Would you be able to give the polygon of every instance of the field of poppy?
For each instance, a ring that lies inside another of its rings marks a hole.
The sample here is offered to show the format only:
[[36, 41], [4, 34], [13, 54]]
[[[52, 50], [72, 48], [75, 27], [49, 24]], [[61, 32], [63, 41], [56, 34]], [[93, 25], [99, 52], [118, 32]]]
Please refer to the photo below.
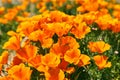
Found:
[[120, 80], [120, 14], [120, 4], [114, 0], [1, 0], [0, 7], [0, 65], [0, 80]]

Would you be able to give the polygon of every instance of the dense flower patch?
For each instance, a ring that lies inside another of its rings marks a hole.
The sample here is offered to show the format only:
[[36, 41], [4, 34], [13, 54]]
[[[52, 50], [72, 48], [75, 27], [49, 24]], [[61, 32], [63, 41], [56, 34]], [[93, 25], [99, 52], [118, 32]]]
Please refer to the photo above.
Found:
[[[120, 49], [120, 19], [119, 15], [120, 11], [120, 5], [114, 1], [94, 0], [36, 0], [22, 0], [17, 3], [13, 3], [17, 5], [15, 5], [9, 0], [2, 0], [4, 6], [9, 8], [1, 7], [0, 12], [1, 17], [0, 19], [2, 36], [1, 35], [1, 40], [6, 32], [9, 37], [7, 41], [2, 45], [3, 50], [0, 59], [0, 80], [120, 80], [119, 72], [120, 68], [120, 53], [119, 55]], [[10, 28], [4, 33], [4, 28], [1, 27], [8, 27], [6, 26], [14, 27], [14, 29]]]

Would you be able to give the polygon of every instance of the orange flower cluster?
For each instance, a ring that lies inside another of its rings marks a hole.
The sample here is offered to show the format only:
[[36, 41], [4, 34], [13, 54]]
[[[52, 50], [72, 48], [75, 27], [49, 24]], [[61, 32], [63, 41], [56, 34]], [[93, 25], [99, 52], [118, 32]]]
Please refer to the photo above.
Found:
[[98, 41], [96, 42], [89, 42], [88, 48], [92, 51], [90, 52], [96, 52], [101, 53], [105, 52], [105, 51], [110, 49], [110, 45], [106, 43], [103, 41]]
[[107, 56], [100, 55], [96, 55], [95, 57], [94, 55], [95, 64], [99, 67], [97, 68], [102, 69], [106, 67], [111, 67], [111, 62], [107, 62], [108, 58]]
[[[90, 29], [88, 25], [82, 20], [78, 22], [77, 19], [80, 18], [78, 14], [78, 16], [70, 16], [61, 12], [57, 11], [52, 11], [54, 12], [44, 13], [40, 15], [37, 15], [30, 18], [26, 21], [24, 21], [19, 25], [17, 29], [17, 33], [12, 31], [9, 31], [8, 34], [9, 35], [11, 36], [9, 40], [5, 43], [3, 47], [5, 49], [12, 50], [16, 53], [15, 54], [12, 59], [10, 63], [9, 61], [9, 66], [6, 67], [8, 68], [3, 68], [1, 67], [1, 70], [6, 69], [4, 70], [8, 71], [8, 75], [3, 77], [2, 79], [5, 77], [10, 77], [11, 79], [24, 80], [28, 80], [30, 79], [31, 71], [29, 67], [26, 67], [25, 68], [25, 64], [22, 63], [26, 63], [29, 64], [27, 65], [35, 68], [39, 71], [44, 73], [46, 80], [64, 80], [66, 79], [64, 73], [65, 72], [69, 73], [70, 74], [75, 71], [74, 67], [70, 67], [67, 65], [72, 64], [79, 66], [79, 67], [84, 66], [90, 64], [90, 57], [84, 54], [81, 54], [81, 51], [78, 49], [80, 46], [74, 37], [80, 39], [84, 38], [86, 34], [90, 32]], [[9, 59], [8, 57], [13, 54], [8, 52], [5, 52], [5, 54], [2, 54], [2, 59], [6, 59], [4, 60], [7, 61], [3, 63], [2, 64], [3, 60], [1, 62], [1, 66], [3, 66], [7, 64], [8, 64]], [[41, 51], [40, 53], [42, 47], [42, 49], [49, 49], [49, 51], [45, 52], [45, 56]], [[56, 43], [54, 38], [53, 38], [56, 34], [58, 37]], [[75, 36], [73, 37], [68, 34], [72, 34]], [[39, 42], [37, 44], [38, 46], [35, 45], [35, 42]], [[28, 73], [30, 74], [25, 74]], [[20, 76], [23, 75], [25, 76]]]
[[[108, 2], [107, 2], [104, 0], [76, 0], [76, 3], [82, 5], [77, 8], [77, 10], [81, 12], [92, 11], [96, 11], [101, 8], [104, 8], [108, 6]], [[92, 4], [92, 5], [91, 6], [91, 4]], [[87, 6], [86, 7], [86, 5], [87, 5]]]
[[[120, 26], [119, 28], [120, 24], [120, 15], [119, 17], [120, 9], [120, 5], [118, 4], [111, 3], [107, 2], [104, 0], [83, 0], [85, 1], [80, 0], [76, 0], [76, 3], [81, 5], [77, 8], [77, 10], [78, 12], [83, 13], [85, 21], [87, 21], [87, 24], [91, 24], [91, 23], [95, 22], [100, 26], [98, 27], [102, 30], [110, 30], [115, 33], [116, 33], [120, 32]], [[110, 14], [108, 9], [113, 9], [113, 13]], [[113, 16], [110, 15], [112, 14]]]
[[[107, 50], [111, 49], [110, 48], [110, 45], [102, 41], [99, 41], [95, 42], [89, 42], [88, 48], [89, 48], [91, 52], [97, 52], [101, 54]], [[102, 69], [106, 67], [111, 67], [111, 62], [107, 62], [108, 58], [107, 56], [101, 55], [97, 55], [93, 57], [94, 60], [96, 65], [97, 65], [99, 69]]]
[[[22, 4], [15, 6], [11, 8], [8, 8], [0, 7], [0, 15], [2, 15], [2, 17], [0, 17], [0, 23], [6, 24], [10, 21], [14, 20], [18, 20], [16, 19], [20, 16], [17, 16], [19, 12], [23, 11], [21, 12], [24, 12], [21, 14], [25, 17], [28, 17], [29, 15], [29, 13], [25, 11], [29, 3], [29, 1], [25, 0], [24, 1], [20, 0], [22, 1]], [[12, 0], [2, 0], [2, 1], [1, 5], [3, 2], [3, 4], [8, 3], [8, 4], [12, 4]]]
[[[56, 10], [58, 6], [62, 6], [67, 0], [18, 0], [16, 1], [20, 4], [13, 6], [15, 7], [10, 8], [0, 7], [0, 15], [4, 16], [2, 17], [0, 17], [0, 23], [5, 24], [6, 24], [10, 21], [15, 20], [19, 22], [24, 21], [29, 17], [34, 14], [33, 10], [31, 9], [28, 13], [27, 8], [29, 6], [34, 9], [39, 9], [40, 14], [41, 13], [49, 11], [48, 10], [46, 4], [50, 2], [52, 3], [52, 6], [49, 8], [52, 10]], [[2, 0], [1, 3], [2, 5], [3, 3], [3, 5], [7, 3], [9, 5], [10, 4], [14, 4], [14, 0]], [[71, 6], [70, 4], [69, 6]], [[20, 14], [22, 15], [19, 15]]]
[[[0, 80], [30, 80], [31, 76], [33, 72], [32, 68], [34, 68], [38, 71], [43, 73], [45, 77], [45, 80], [69, 80], [69, 75], [67, 78], [65, 74], [65, 73], [70, 74], [71, 74], [76, 70], [74, 66], [81, 67], [85, 67], [91, 64], [91, 60], [93, 59], [99, 70], [100, 70], [107, 67], [111, 67], [112, 63], [108, 61], [108, 56], [102, 54], [108, 50], [110, 50], [111, 46], [103, 41], [98, 41], [94, 42], [90, 41], [88, 44], [88, 47], [91, 53], [95, 53], [99, 54], [91, 57], [82, 52], [80, 49], [81, 46], [79, 41], [77, 40], [81, 40], [86, 37], [86, 35], [90, 33], [91, 31], [90, 25], [93, 23], [97, 23], [99, 28], [102, 30], [110, 30], [115, 33], [116, 33], [120, 32], [120, 16], [118, 15], [120, 11], [119, 7], [120, 7], [119, 5], [115, 5], [113, 9], [114, 9], [113, 15], [112, 17], [107, 8], [105, 7], [109, 6], [108, 2], [107, 2], [103, 0], [75, 0], [76, 4], [80, 5], [77, 9], [77, 11], [81, 13], [74, 16], [72, 15], [68, 15], [62, 12], [56, 10], [54, 11], [48, 11], [46, 6], [45, 6], [47, 2], [52, 2], [54, 6], [50, 7], [54, 10], [55, 9], [57, 5], [62, 6], [62, 4], [67, 1], [65, 0], [40, 0], [42, 1], [36, 0], [21, 0], [22, 4], [15, 7], [11, 9], [8, 9], [6, 14], [5, 15], [4, 12], [5, 10], [2, 6], [0, 9], [0, 15], [1, 15], [4, 14], [3, 16], [4, 17], [0, 18], [0, 23], [6, 24], [8, 21], [12, 21], [13, 19], [19, 22], [21, 22], [20, 23], [17, 28], [16, 32], [12, 31], [9, 31], [8, 34], [10, 37], [8, 41], [3, 45], [3, 49], [5, 49], [5, 50], [0, 57]], [[30, 2], [31, 5], [32, 4], [36, 3], [36, 5], [39, 10], [42, 14], [30, 17], [29, 13], [24, 11]], [[18, 11], [23, 11], [23, 15], [24, 17], [16, 15], [20, 12]], [[72, 7], [69, 5], [67, 5], [67, 9], [68, 8]], [[11, 4], [11, 0], [6, 0], [10, 2]], [[2, 1], [5, 2], [5, 0]]]

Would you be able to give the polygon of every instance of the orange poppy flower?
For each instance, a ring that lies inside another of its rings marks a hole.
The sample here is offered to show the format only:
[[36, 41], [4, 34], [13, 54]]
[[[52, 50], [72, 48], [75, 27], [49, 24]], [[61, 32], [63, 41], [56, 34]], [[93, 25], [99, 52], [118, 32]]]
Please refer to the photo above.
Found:
[[35, 31], [34, 30], [31, 34], [30, 32], [29, 38], [30, 40], [37, 41], [40, 39], [41, 39], [42, 41], [45, 36], [44, 31], [43, 31], [39, 29]]
[[50, 18], [52, 21], [53, 22], [62, 22], [63, 20], [64, 19], [68, 17], [65, 13], [58, 11], [52, 11], [50, 14]]
[[[39, 40], [43, 48], [50, 48], [53, 43], [53, 41], [51, 37], [52, 34], [53, 36], [53, 33], [51, 31], [49, 34], [49, 30], [47, 33], [47, 31], [43, 31], [38, 29], [39, 30], [37, 30], [33, 32], [29, 35], [29, 39], [34, 41], [38, 41]], [[50, 36], [50, 34], [51, 34], [51, 35]]]
[[41, 41], [41, 44], [43, 48], [50, 48], [52, 46], [53, 42], [52, 38], [47, 38], [49, 39], [43, 39], [43, 41]]
[[67, 51], [64, 56], [64, 60], [72, 64], [73, 63], [77, 64], [79, 60], [80, 54], [80, 50], [78, 49], [71, 49]]
[[19, 64], [21, 65], [16, 65], [9, 69], [8, 71], [8, 75], [9, 75], [15, 80], [30, 80], [30, 75], [31, 77], [32, 70], [30, 70], [30, 67], [25, 67], [25, 65], [23, 64]]
[[24, 22], [23, 22], [18, 26], [17, 31], [18, 32], [22, 33], [27, 36], [29, 36], [31, 32], [35, 31], [35, 27], [37, 26], [38, 21], [26, 21]]
[[57, 68], [51, 68], [53, 69], [49, 69], [46, 73], [45, 71], [45, 76], [46, 80], [64, 80], [65, 76], [63, 71], [61, 69]]
[[38, 38], [43, 39], [44, 35], [45, 36], [43, 31], [38, 29], [39, 30], [37, 30], [33, 32], [29, 35], [29, 39], [34, 41], [38, 41], [40, 39]]
[[55, 54], [63, 57], [64, 54], [68, 48], [67, 46], [65, 47], [64, 48], [64, 49], [60, 47], [59, 43], [55, 43], [55, 45], [54, 43], [51, 49], [50, 47], [50, 52], [55, 53]]
[[8, 41], [4, 43], [6, 44], [3, 45], [3, 49], [18, 50], [20, 47], [20, 39], [19, 35], [14, 36], [10, 37]]
[[60, 46], [68, 46], [70, 50], [71, 49], [76, 49], [80, 47], [80, 46], [76, 40], [76, 39], [70, 36], [66, 36], [66, 37], [59, 38], [58, 42]]
[[85, 24], [87, 23], [82, 22], [84, 23], [80, 23], [78, 26], [72, 27], [72, 28], [70, 32], [74, 35], [75, 35], [76, 38], [81, 39], [85, 37], [85, 35], [91, 31], [90, 28]]
[[29, 62], [32, 66], [36, 68], [41, 65], [41, 57], [43, 56], [39, 55], [36, 55], [36, 56], [29, 61]]
[[67, 50], [72, 49], [76, 49], [80, 47], [76, 40], [72, 37], [70, 36], [65, 36], [67, 37], [63, 37], [59, 38], [57, 43], [55, 44], [53, 44], [52, 49], [51, 47], [50, 52], [52, 52], [56, 54], [61, 56], [62, 57], [63, 57]]
[[53, 53], [48, 53], [50, 54], [47, 54], [40, 59], [42, 59], [41, 63], [44, 65], [51, 67], [53, 67], [53, 68], [58, 66], [58, 65], [60, 62], [60, 57], [57, 55]]
[[[98, 0], [86, 0], [80, 1], [82, 0], [76, 0], [77, 3], [81, 4], [81, 7], [84, 9], [78, 9], [83, 12], [88, 11], [97, 11], [99, 7], [99, 5]], [[92, 5], [91, 6], [91, 4], [92, 4]], [[86, 5], [87, 5], [87, 6], [86, 7]]]
[[[83, 7], [87, 10], [85, 11], [97, 11], [99, 7], [99, 4], [97, 0], [91, 0], [89, 1], [84, 4], [83, 3]], [[91, 4], [92, 4], [92, 5], [91, 6]], [[87, 6], [86, 7], [86, 5], [87, 5]]]
[[40, 66], [36, 68], [38, 71], [43, 72], [48, 72], [49, 67], [44, 65], [38, 65]]
[[88, 48], [89, 48], [91, 52], [96, 52], [101, 53], [105, 52], [105, 51], [110, 49], [111, 46], [103, 41], [99, 41], [95, 42], [89, 42]]
[[81, 54], [79, 60], [79, 61], [77, 65], [81, 67], [82, 66], [84, 66], [90, 64], [90, 57], [84, 54]]
[[100, 26], [98, 27], [102, 30], [106, 30], [110, 28], [112, 24], [113, 19], [110, 14], [106, 14], [101, 16], [100, 16], [94, 21]]
[[8, 62], [8, 58], [9, 54], [8, 51], [4, 51], [0, 57], [0, 64], [7, 64]]
[[58, 23], [54, 23], [52, 24], [53, 28], [54, 29], [56, 34], [60, 37], [64, 35], [67, 35], [70, 30], [72, 27], [71, 25], [67, 24], [64, 22], [60, 23], [62, 22]]
[[[43, 41], [43, 40], [48, 38], [52, 38], [54, 34], [54, 31], [51, 25], [49, 24], [44, 24], [38, 23], [41, 24], [39, 28], [39, 29], [36, 30], [32, 32], [29, 36], [30, 39], [34, 41], [39, 41], [37, 40], [42, 41]], [[36, 38], [37, 39], [34, 38], [35, 36]]]
[[18, 50], [20, 47], [20, 35], [13, 31], [9, 31], [6, 33], [10, 36], [11, 36], [8, 41], [4, 44], [3, 48], [5, 49]]
[[111, 62], [107, 62], [108, 58], [107, 56], [99, 55], [95, 55], [97, 56], [93, 56], [95, 57], [93, 58], [95, 62], [95, 64], [99, 67], [97, 68], [101, 69], [108, 67], [111, 67]]
[[93, 13], [93, 11], [82, 15], [83, 16], [83, 20], [89, 25], [93, 23], [95, 20], [97, 16], [95, 15], [99, 12], [94, 11]]
[[17, 54], [15, 55], [19, 56], [17, 57], [24, 61], [29, 61], [34, 57], [36, 56], [37, 52], [37, 47], [29, 44], [27, 45], [26, 45], [22, 48], [18, 50], [17, 49]]

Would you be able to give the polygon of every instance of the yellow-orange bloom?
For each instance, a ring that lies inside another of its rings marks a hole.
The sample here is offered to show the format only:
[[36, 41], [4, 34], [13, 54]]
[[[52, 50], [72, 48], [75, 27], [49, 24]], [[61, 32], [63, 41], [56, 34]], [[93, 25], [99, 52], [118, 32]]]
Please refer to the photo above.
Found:
[[8, 41], [6, 42], [5, 43], [3, 47], [3, 49], [18, 50], [20, 47], [20, 37], [18, 35], [10, 37]]
[[18, 58], [19, 58], [24, 61], [29, 61], [34, 57], [36, 56], [37, 52], [37, 47], [29, 44], [27, 45], [26, 45], [22, 48], [18, 50], [17, 49], [17, 54]]
[[32, 64], [32, 66], [36, 68], [41, 65], [41, 57], [43, 56], [39, 55], [37, 55], [28, 62], [31, 64]]
[[[81, 9], [78, 9], [78, 11], [80, 11], [80, 12], [85, 12], [85, 11], [95, 11], [98, 10], [99, 6], [98, 0], [76, 0], [77, 3], [79, 4], [81, 4], [80, 8], [81, 7]], [[86, 6], [86, 5], [88, 5]], [[92, 4], [92, 5], [91, 5]], [[83, 8], [83, 9], [82, 9]]]
[[[48, 29], [47, 31], [42, 31], [42, 30], [39, 30], [39, 29], [33, 32], [29, 35], [29, 38], [30, 40], [37, 41], [39, 40], [43, 48], [48, 48], [51, 47], [52, 44], [53, 42], [52, 38], [50, 38], [54, 34], [51, 32], [49, 33]], [[48, 32], [47, 31], [48, 31]], [[51, 35], [50, 35], [51, 34]]]
[[58, 42], [55, 44], [53, 44], [53, 46], [50, 50], [50, 52], [52, 52], [56, 54], [61, 56], [62, 57], [63, 57], [67, 50], [72, 49], [76, 49], [80, 47], [76, 40], [72, 37], [70, 36], [65, 36], [67, 37], [63, 37], [59, 38]]
[[101, 16], [100, 16], [94, 21], [100, 26], [98, 27], [102, 30], [106, 30], [110, 28], [112, 24], [113, 19], [110, 14], [106, 14]]
[[41, 41], [42, 47], [45, 48], [50, 48], [52, 46], [53, 42], [52, 38], [47, 38], [49, 39], [43, 39], [43, 41]]
[[82, 66], [84, 66], [90, 64], [90, 57], [84, 54], [81, 54], [79, 60], [79, 61], [77, 65], [81, 67]]
[[67, 35], [70, 30], [72, 27], [71, 25], [67, 24], [64, 22], [60, 23], [62, 22], [58, 23], [53, 23], [52, 26], [56, 34], [60, 37], [64, 35]]
[[111, 46], [103, 41], [99, 41], [95, 42], [89, 42], [88, 48], [89, 48], [91, 52], [96, 52], [101, 53], [105, 52], [105, 51], [110, 49]]
[[46, 54], [46, 55], [42, 57], [42, 64], [47, 66], [51, 67], [55, 68], [53, 67], [57, 67], [60, 62], [60, 57], [57, 55], [53, 53], [48, 53], [50, 54]]
[[69, 50], [65, 53], [64, 58], [64, 60], [70, 63], [76, 63], [74, 64], [78, 63], [80, 55], [80, 50], [78, 49], [73, 49]]
[[30, 32], [29, 39], [34, 41], [43, 40], [45, 36], [44, 32], [42, 30], [38, 29], [39, 30], [33, 31], [31, 34]]
[[95, 64], [99, 67], [97, 68], [101, 69], [108, 67], [111, 67], [111, 62], [107, 62], [108, 58], [107, 56], [99, 55], [95, 55], [97, 56], [93, 56], [95, 57], [93, 58], [95, 62]]
[[65, 74], [64, 76], [64, 72], [60, 69], [58, 68], [52, 68], [54, 69], [50, 69], [46, 72], [45, 73], [46, 80], [64, 80]]
[[29, 36], [29, 34], [35, 30], [35, 26], [36, 27], [38, 22], [36, 21], [27, 21], [23, 22], [18, 26], [17, 31], [18, 32], [22, 33], [27, 36]]
[[9, 69], [8, 71], [8, 75], [10, 75], [13, 79], [14, 80], [30, 80], [30, 75], [31, 77], [32, 70], [30, 70], [30, 67], [25, 67], [25, 65], [23, 64], [19, 64], [21, 65], [16, 65]]
[[87, 23], [82, 22], [84, 23], [81, 23], [77, 26], [72, 27], [71, 31], [70, 32], [74, 35], [75, 35], [76, 38], [81, 39], [85, 37], [85, 35], [91, 31], [90, 28], [85, 24]]
[[68, 16], [64, 13], [59, 11], [52, 11], [50, 14], [50, 18], [52, 21], [53, 22], [65, 22], [66, 21]]

